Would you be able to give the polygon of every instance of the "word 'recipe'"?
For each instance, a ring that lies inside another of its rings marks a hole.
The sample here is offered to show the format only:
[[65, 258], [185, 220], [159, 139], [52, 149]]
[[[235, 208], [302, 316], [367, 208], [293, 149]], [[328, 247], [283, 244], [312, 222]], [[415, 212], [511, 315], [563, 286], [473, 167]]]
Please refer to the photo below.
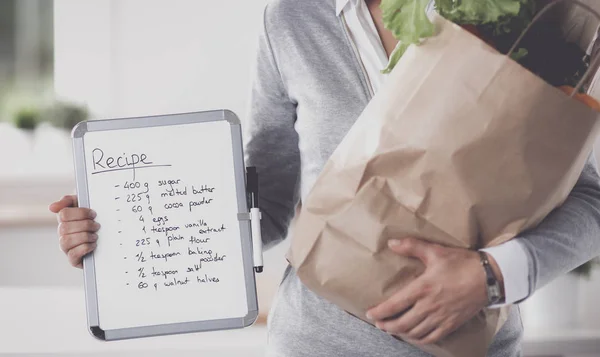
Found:
[[103, 150], [99, 148], [95, 148], [92, 152], [93, 170], [92, 174], [96, 174], [115, 171], [126, 170], [133, 170], [133, 179], [135, 180], [135, 169], [154, 167], [161, 167], [172, 166], [170, 165], [156, 165], [148, 159], [147, 154], [126, 154], [124, 153], [118, 157], [110, 156], [105, 157]]

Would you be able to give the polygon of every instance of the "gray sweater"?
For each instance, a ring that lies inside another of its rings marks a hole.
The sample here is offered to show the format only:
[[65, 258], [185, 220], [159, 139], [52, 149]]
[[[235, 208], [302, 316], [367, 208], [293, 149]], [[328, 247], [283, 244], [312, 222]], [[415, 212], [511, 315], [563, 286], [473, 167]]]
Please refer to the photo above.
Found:
[[[274, 0], [266, 8], [264, 26], [260, 36], [250, 114], [246, 129], [246, 160], [248, 165], [256, 166], [260, 175], [261, 207], [263, 214], [263, 240], [267, 247], [275, 245], [286, 237], [289, 223], [301, 198], [307, 195], [325, 163], [369, 101], [371, 96], [364, 72], [350, 43], [345, 28], [336, 15], [333, 0]], [[293, 270], [288, 267], [270, 312], [268, 324], [268, 356], [289, 357], [341, 356], [346, 357], [419, 357], [428, 355], [351, 316], [308, 290], [300, 281]], [[594, 161], [591, 157], [579, 181], [566, 202], [552, 213], [541, 225], [517, 238], [526, 248], [530, 265], [529, 288], [531, 292], [600, 253], [600, 181]], [[507, 322], [496, 337], [488, 355], [494, 357], [514, 357], [522, 355], [520, 346], [523, 330], [518, 307], [514, 306]]]

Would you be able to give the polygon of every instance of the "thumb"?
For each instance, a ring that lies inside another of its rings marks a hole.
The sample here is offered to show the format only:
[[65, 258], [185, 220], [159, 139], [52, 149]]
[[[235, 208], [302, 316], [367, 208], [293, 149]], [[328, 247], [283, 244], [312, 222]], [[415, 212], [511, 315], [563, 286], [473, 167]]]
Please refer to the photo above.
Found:
[[60, 212], [63, 208], [70, 207], [77, 207], [78, 204], [76, 195], [67, 195], [60, 199], [60, 200], [53, 203], [48, 206], [50, 207], [48, 207], [51, 212], [56, 213]]
[[396, 253], [403, 256], [416, 258], [420, 260], [426, 264], [428, 253], [430, 243], [425, 242], [421, 240], [413, 238], [405, 238], [403, 239], [392, 239], [388, 241], [388, 245], [391, 250]]

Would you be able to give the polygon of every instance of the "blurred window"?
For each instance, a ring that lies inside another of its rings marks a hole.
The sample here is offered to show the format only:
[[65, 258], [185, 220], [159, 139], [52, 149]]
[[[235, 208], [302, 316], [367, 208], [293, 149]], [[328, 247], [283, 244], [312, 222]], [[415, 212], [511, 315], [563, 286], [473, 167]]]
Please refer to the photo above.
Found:
[[39, 91], [45, 90], [51, 80], [53, 69], [53, 0], [1, 0], [0, 5], [0, 87], [3, 97], [13, 90], [29, 92], [33, 94]]
[[62, 103], [58, 105], [54, 97], [53, 81], [54, 53], [54, 3], [50, 0], [0, 0], [0, 168], [0, 183], [6, 188], [8, 183], [25, 179], [32, 182], [46, 182], [54, 178], [67, 179], [72, 176], [72, 163], [69, 130], [73, 123], [82, 119], [86, 113], [80, 108], [68, 107]]

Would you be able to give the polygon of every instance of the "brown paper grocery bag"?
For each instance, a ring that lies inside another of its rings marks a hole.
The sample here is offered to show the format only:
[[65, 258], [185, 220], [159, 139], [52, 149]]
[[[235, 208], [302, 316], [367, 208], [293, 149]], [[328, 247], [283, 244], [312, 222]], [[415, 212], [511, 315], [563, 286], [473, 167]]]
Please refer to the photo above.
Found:
[[[420, 262], [393, 254], [386, 247], [387, 239], [411, 236], [450, 246], [480, 248], [499, 244], [536, 225], [552, 210], [564, 201], [579, 177], [599, 128], [596, 112], [552, 87], [507, 57], [499, 53], [455, 24], [438, 17], [434, 20], [439, 34], [419, 46], [411, 46], [390, 75], [385, 86], [376, 94], [327, 163], [294, 221], [292, 244], [287, 257], [305, 286], [363, 320], [367, 309], [376, 305], [404, 286], [423, 270]], [[437, 357], [484, 357], [491, 340], [506, 318], [497, 310], [485, 310], [437, 345], [423, 348]]]

